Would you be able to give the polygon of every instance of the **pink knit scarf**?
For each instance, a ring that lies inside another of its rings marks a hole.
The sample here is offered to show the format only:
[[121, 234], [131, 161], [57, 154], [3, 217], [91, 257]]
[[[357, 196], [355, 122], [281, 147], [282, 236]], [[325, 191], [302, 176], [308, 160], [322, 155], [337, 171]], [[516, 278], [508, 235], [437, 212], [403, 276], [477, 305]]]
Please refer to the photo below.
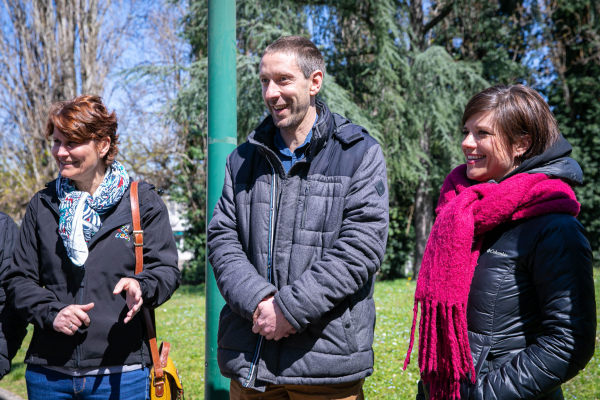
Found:
[[499, 183], [483, 183], [472, 186], [466, 176], [466, 164], [458, 167], [449, 174], [444, 182], [436, 212], [437, 216], [426, 247], [418, 279], [415, 297], [414, 316], [408, 353], [404, 365], [404, 370], [409, 363], [412, 350], [419, 303], [421, 304], [421, 315], [419, 327], [419, 366], [423, 382], [429, 386], [431, 400], [460, 399], [460, 381], [468, 378], [469, 371], [471, 380], [475, 382], [475, 373], [468, 340], [466, 314], [466, 309], [470, 286], [479, 255], [484, 234], [501, 223], [552, 213], [563, 213], [576, 216], [580, 208], [573, 191], [569, 185], [557, 179], [551, 179], [543, 174], [518, 174]]

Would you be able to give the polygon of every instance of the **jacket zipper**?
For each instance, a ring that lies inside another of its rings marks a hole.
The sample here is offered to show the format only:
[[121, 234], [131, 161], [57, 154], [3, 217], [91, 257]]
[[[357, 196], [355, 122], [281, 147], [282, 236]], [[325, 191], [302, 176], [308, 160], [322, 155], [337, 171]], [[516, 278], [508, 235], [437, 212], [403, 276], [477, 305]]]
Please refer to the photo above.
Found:
[[[76, 355], [77, 367], [81, 369], [81, 347], [79, 331], [75, 333], [76, 342], [77, 346], [76, 347]], [[85, 264], [82, 268], [82, 275], [83, 273], [82, 279], [80, 285], [79, 295], [79, 299], [76, 304], [83, 305], [83, 297], [85, 285]]]
[[[276, 178], [274, 167], [271, 164], [272, 180], [271, 184], [270, 205], [269, 224], [268, 247], [268, 262], [267, 279], [270, 284], [272, 281], [272, 272], [273, 240], [275, 212]], [[243, 385], [245, 387], [253, 387], [256, 380], [258, 369], [257, 364], [262, 352], [264, 337], [260, 334], [259, 336], [255, 351], [250, 367], [248, 376]]]
[[304, 208], [301, 223], [301, 229], [304, 229], [305, 225], [305, 220], [307, 212], [309, 196], [310, 192], [310, 181], [307, 180], [307, 182], [305, 190], [305, 197]]

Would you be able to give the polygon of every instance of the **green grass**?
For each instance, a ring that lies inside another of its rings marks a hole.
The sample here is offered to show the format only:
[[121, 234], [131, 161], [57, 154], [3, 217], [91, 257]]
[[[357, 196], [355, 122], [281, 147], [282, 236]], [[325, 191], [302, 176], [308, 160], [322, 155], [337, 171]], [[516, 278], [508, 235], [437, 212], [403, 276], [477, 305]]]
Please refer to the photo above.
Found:
[[[407, 371], [401, 371], [407, 348], [412, 319], [413, 299], [415, 283], [407, 280], [376, 283], [375, 297], [377, 310], [377, 320], [374, 345], [375, 355], [375, 373], [365, 381], [365, 394], [367, 399], [414, 399], [419, 374], [416, 359], [416, 343], [412, 362]], [[169, 340], [173, 347], [171, 355], [180, 373], [186, 392], [186, 398], [191, 400], [203, 398], [204, 382], [204, 337], [205, 303], [203, 286], [196, 287], [187, 286], [179, 289], [169, 302], [157, 310], [159, 340]], [[566, 399], [600, 400], [600, 332], [596, 339], [596, 353], [584, 371], [575, 378], [563, 386]], [[31, 336], [30, 332], [17, 356], [13, 365], [13, 372], [0, 382], [0, 386], [26, 398], [24, 375], [25, 367], [22, 361]], [[600, 269], [595, 269], [595, 283], [597, 307], [600, 310]]]

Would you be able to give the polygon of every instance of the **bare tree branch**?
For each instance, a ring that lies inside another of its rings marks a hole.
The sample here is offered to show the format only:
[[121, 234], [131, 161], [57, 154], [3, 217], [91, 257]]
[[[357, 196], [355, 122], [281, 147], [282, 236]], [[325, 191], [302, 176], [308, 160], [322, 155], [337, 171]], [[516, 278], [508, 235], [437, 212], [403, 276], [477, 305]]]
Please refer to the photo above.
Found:
[[112, 20], [109, 27], [106, 22], [109, 10], [116, 5], [109, 0], [1, 0], [0, 5], [0, 158], [0, 210], [7, 212], [17, 219], [21, 217], [28, 200], [49, 181], [56, 177], [57, 171], [47, 141], [43, 138], [48, 108], [51, 103], [72, 98], [83, 92], [102, 94], [107, 75], [121, 54], [122, 43], [134, 17], [126, 14]]
[[453, 0], [444, 6], [444, 7], [441, 12], [430, 21], [424, 26], [422, 34], [424, 35], [428, 32], [439, 23], [447, 16], [448, 16], [453, 9], [455, 1]]

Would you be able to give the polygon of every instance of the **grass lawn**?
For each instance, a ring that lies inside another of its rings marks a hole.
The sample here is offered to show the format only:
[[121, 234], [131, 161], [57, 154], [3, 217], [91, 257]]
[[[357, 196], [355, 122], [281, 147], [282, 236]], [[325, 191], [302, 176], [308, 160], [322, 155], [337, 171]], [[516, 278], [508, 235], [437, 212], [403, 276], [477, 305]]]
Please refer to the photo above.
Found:
[[[367, 399], [414, 399], [418, 377], [416, 343], [412, 362], [407, 371], [401, 371], [407, 348], [412, 318], [414, 282], [402, 280], [387, 282], [377, 282], [375, 293], [377, 311], [377, 321], [374, 344], [375, 356], [375, 374], [365, 381], [365, 394]], [[173, 346], [172, 356], [180, 372], [186, 392], [186, 399], [203, 399], [204, 381], [204, 327], [205, 315], [204, 288], [188, 286], [181, 288], [166, 305], [157, 310], [159, 342], [162, 338], [170, 340]], [[596, 354], [582, 373], [563, 386], [566, 399], [600, 400], [600, 336], [596, 336]], [[26, 393], [24, 377], [25, 367], [22, 361], [31, 335], [31, 330], [13, 365], [13, 372], [0, 382], [0, 386], [26, 398]], [[600, 310], [600, 270], [595, 269], [596, 295], [597, 306]]]

